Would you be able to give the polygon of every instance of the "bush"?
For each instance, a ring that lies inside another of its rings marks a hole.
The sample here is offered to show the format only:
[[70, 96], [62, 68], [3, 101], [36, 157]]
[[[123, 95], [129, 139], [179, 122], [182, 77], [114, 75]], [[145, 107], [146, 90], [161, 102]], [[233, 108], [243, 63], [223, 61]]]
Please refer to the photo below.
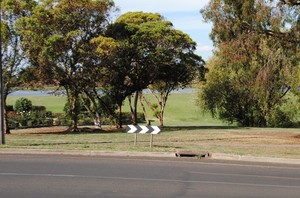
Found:
[[6, 111], [14, 111], [13, 105], [6, 105]]
[[17, 128], [19, 127], [19, 120], [20, 114], [19, 116], [16, 112], [12, 111], [8, 111], [10, 112], [7, 112], [8, 121], [8, 125], [10, 129]]
[[280, 110], [276, 110], [269, 119], [269, 121], [268, 122], [270, 127], [281, 127], [286, 128], [293, 127], [293, 122], [291, 120], [290, 116], [286, 113]]
[[32, 109], [33, 108], [32, 103], [29, 99], [25, 98], [21, 97], [23, 98], [18, 99], [15, 104], [15, 111], [20, 112], [30, 112]]
[[80, 125], [93, 125], [94, 123], [93, 119], [86, 117], [87, 118], [80, 119], [78, 123]]
[[297, 113], [294, 112], [293, 109], [285, 108], [285, 110], [277, 109], [273, 112], [268, 121], [269, 126], [271, 127], [290, 128], [296, 128], [300, 127], [300, 123], [298, 119], [297, 121]]
[[[9, 125], [11, 128], [15, 128], [19, 126], [25, 127], [29, 126], [30, 127], [47, 126], [51, 126], [53, 121], [49, 122], [47, 118], [52, 115], [52, 112], [46, 111], [46, 107], [44, 106], [33, 106], [31, 101], [29, 99], [25, 98], [21, 97], [23, 98], [18, 99], [15, 104], [15, 111], [8, 111], [14, 113], [8, 114], [9, 121]], [[11, 109], [11, 107], [8, 108]]]
[[[132, 120], [131, 113], [129, 112], [123, 112], [122, 115], [122, 123], [125, 124], [132, 124]], [[137, 122], [140, 123], [145, 122], [145, 118], [143, 113], [138, 112], [137, 115]]]

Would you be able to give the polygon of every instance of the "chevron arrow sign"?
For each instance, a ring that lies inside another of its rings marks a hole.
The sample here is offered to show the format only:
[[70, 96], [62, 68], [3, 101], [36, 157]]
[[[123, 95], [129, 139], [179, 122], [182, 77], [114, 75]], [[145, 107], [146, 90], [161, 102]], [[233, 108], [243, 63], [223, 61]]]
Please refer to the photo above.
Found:
[[126, 133], [131, 133], [148, 134], [159, 134], [160, 132], [160, 128], [157, 126], [147, 126], [131, 125], [127, 125], [126, 131], [128, 132]]

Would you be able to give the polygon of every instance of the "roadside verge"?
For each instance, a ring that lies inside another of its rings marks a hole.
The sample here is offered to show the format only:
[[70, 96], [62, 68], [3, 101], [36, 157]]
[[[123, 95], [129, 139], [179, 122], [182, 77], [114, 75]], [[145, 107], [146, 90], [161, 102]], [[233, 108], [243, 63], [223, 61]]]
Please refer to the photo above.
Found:
[[[55, 150], [57, 151], [49, 150], [42, 150], [28, 149], [24, 150], [18, 149], [1, 149], [0, 154], [22, 154], [27, 155], [25, 154], [36, 155], [59, 155], [82, 156], [97, 156], [102, 157], [100, 156], [125, 157], [153, 157], [172, 158], [176, 157], [175, 153], [169, 152], [126, 152], [98, 151], [71, 151]], [[265, 157], [244, 156], [240, 155], [235, 155], [219, 153], [213, 153], [206, 159], [225, 160], [237, 161], [258, 162], [275, 163], [300, 165], [300, 159], [279, 158]]]

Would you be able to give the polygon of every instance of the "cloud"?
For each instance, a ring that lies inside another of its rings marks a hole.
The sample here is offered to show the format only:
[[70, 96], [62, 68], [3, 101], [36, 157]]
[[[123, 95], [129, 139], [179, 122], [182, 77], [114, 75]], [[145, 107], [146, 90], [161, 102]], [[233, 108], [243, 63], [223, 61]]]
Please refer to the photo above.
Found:
[[197, 48], [197, 52], [210, 52], [215, 48], [211, 45], [204, 45], [198, 44]]
[[205, 60], [207, 60], [212, 56], [212, 52], [214, 49], [215, 48], [211, 45], [206, 45], [199, 43], [198, 42], [197, 48], [195, 52], [197, 54], [201, 56], [203, 56], [201, 57]]
[[176, 29], [185, 30], [211, 30], [211, 24], [205, 23], [204, 22], [199, 12], [199, 15], [196, 14], [192, 15], [188, 15], [180, 17], [178, 17], [170, 15], [166, 17], [166, 19], [171, 21], [174, 25]]

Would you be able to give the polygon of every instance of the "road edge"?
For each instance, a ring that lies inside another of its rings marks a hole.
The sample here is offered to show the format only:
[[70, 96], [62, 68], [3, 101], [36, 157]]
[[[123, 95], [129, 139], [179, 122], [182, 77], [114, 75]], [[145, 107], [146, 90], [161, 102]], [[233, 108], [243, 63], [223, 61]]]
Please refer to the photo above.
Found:
[[[50, 150], [45, 150], [23, 149], [25, 150], [17, 149], [1, 149], [0, 154], [15, 154], [24, 155], [28, 154], [33, 155], [58, 155], [81, 156], [92, 156], [96, 157], [97, 156], [102, 157], [100, 156], [110, 157], [108, 156], [115, 157], [151, 157], [172, 158], [176, 158], [175, 152], [129, 152], [125, 151], [121, 152], [109, 151], [92, 151], [94, 150], [86, 151], [77, 151], [55, 150], [56, 151]], [[219, 153], [210, 153], [209, 157], [204, 157], [206, 158], [218, 160], [242, 161], [253, 162], [276, 163], [283, 164], [287, 164], [300, 165], [300, 159], [281, 158], [267, 157], [260, 157], [248, 156], [238, 155]]]

